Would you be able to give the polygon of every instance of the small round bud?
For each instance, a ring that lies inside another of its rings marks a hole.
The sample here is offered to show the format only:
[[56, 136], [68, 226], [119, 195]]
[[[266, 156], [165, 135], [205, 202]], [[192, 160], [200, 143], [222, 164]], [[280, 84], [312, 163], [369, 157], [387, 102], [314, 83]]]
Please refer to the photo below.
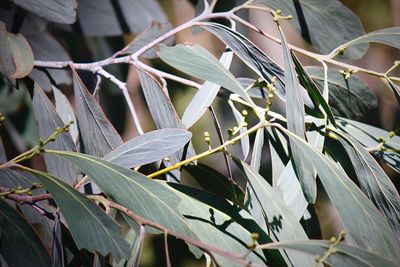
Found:
[[69, 132], [70, 131], [70, 127], [68, 126], [64, 128], [64, 131]]
[[337, 253], [337, 250], [334, 246], [331, 250], [331, 254], [333, 254]]
[[253, 240], [258, 240], [259, 238], [259, 234], [257, 233], [251, 233], [251, 235], [250, 235]]
[[41, 152], [40, 151], [40, 150], [36, 150], [34, 153], [34, 155], [38, 156], [38, 154], [39, 156]]
[[319, 262], [321, 258], [321, 256], [317, 255], [315, 255], [314, 258], [315, 262]]
[[389, 137], [392, 138], [395, 136], [395, 132], [394, 131], [390, 131], [389, 133]]
[[233, 129], [234, 133], [235, 132], [239, 129], [238, 128], [236, 125]]
[[330, 240], [331, 243], [333, 243], [337, 241], [338, 240], [334, 237], [331, 237]]
[[70, 120], [68, 124], [70, 125], [76, 122], [73, 121], [75, 120]]
[[288, 20], [292, 20], [293, 18], [293, 16], [291, 15], [289, 15], [285, 18]]
[[53, 142], [57, 139], [55, 137], [51, 137], [49, 140], [52, 142]]
[[281, 14], [282, 13], [281, 9], [277, 9], [275, 13], [277, 14]]
[[248, 125], [248, 123], [247, 122], [243, 122], [243, 127], [247, 127]]
[[228, 132], [229, 135], [232, 135], [233, 133], [233, 129], [229, 128], [227, 132]]
[[56, 131], [61, 131], [61, 129], [62, 128], [58, 127], [57, 126]]
[[381, 143], [385, 142], [385, 138], [384, 137], [380, 137], [379, 136], [378, 141]]
[[203, 136], [204, 134], [204, 137], [210, 137], [210, 136], [209, 132], [205, 131], [207, 132], [204, 132]]
[[205, 137], [204, 140], [205, 142], [209, 143], [210, 141], [210, 137]]
[[242, 112], [241, 112], [243, 116], [247, 116], [248, 115], [248, 111], [246, 110], [242, 110]]
[[269, 93], [268, 96], [268, 98], [273, 98], [275, 96], [273, 94]]
[[22, 186], [20, 184], [17, 188], [17, 190], [22, 190]]
[[275, 83], [277, 81], [277, 77], [275, 76], [274, 75], [271, 79], [271, 83]]

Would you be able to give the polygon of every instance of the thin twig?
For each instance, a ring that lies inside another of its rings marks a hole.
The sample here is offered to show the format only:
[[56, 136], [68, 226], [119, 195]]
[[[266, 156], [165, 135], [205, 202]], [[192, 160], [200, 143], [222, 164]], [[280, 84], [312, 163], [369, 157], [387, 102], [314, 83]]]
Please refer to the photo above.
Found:
[[171, 263], [169, 254], [168, 243], [168, 233], [167, 229], [165, 229], [164, 234], [164, 243], [166, 258], [166, 263], [167, 267], [171, 267]]
[[129, 109], [134, 123], [137, 131], [139, 135], [143, 135], [144, 133], [143, 129], [142, 129], [140, 121], [127, 88], [126, 83], [119, 80], [113, 75], [101, 68], [100, 68], [95, 72], [98, 74], [108, 79], [120, 88], [123, 93], [124, 97]]

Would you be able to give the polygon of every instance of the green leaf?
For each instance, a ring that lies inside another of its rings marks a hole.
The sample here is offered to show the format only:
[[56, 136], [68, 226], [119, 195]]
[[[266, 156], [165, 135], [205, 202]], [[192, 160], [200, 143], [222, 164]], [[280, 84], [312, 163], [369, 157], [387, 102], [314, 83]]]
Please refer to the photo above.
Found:
[[[58, 128], [62, 128], [65, 124], [58, 115], [55, 108], [39, 85], [35, 83], [32, 103], [35, 116], [41, 138], [45, 139], [52, 135], [56, 130]], [[78, 169], [74, 165], [63, 159], [44, 154], [44, 158], [47, 170], [50, 174], [54, 175], [60, 178], [65, 182], [71, 185], [77, 182]], [[55, 141], [46, 145], [46, 148], [68, 151], [76, 151], [76, 148], [71, 136], [68, 132], [62, 132], [56, 137]]]
[[118, 133], [107, 118], [96, 99], [91, 95], [81, 80], [78, 74], [75, 70], [72, 70], [73, 75], [75, 99], [76, 111], [76, 116], [78, 120], [79, 127], [85, 153], [101, 157], [122, 144], [122, 140]]
[[[119, 226], [109, 216], [105, 214], [103, 210], [85, 196], [72, 187], [53, 176], [46, 173], [24, 167], [23, 169], [30, 172], [45, 185], [46, 189], [51, 193], [55, 201], [60, 208], [63, 216], [79, 249], [85, 248], [92, 252], [98, 252], [104, 256], [111, 253], [118, 259], [124, 258], [128, 258], [129, 254], [129, 246], [121, 236]], [[73, 152], [63, 152], [66, 153], [75, 153]]]
[[[268, 243], [272, 242], [268, 235], [257, 225], [246, 211], [228, 201], [199, 190], [173, 183], [169, 183], [170, 188], [181, 196], [183, 200], [178, 207], [190, 226], [196, 234], [204, 242], [230, 252], [241, 254], [246, 254], [248, 251], [247, 244], [252, 244], [251, 233], [259, 233], [258, 243]], [[282, 256], [277, 252], [273, 254], [264, 254], [259, 249], [249, 254], [246, 260], [260, 264], [265, 265], [266, 258], [269, 266], [285, 266]], [[232, 259], [226, 258], [214, 253], [213, 255], [221, 266], [243, 266]]]
[[[325, 262], [327, 262], [330, 266], [341, 267], [379, 267], [383, 266], [392, 267], [399, 266], [396, 262], [384, 257], [384, 256], [372, 253], [369, 251], [342, 243], [335, 245], [336, 253], [330, 255]], [[308, 241], [299, 241], [279, 242], [268, 244], [267, 249], [287, 249], [299, 251], [311, 255], [318, 255], [322, 257], [328, 250], [331, 244], [329, 241], [315, 240]]]
[[[339, 128], [349, 134], [353, 137], [363, 145], [368, 148], [372, 148], [377, 147], [380, 143], [379, 138], [385, 138], [389, 137], [389, 132], [382, 129], [359, 122], [342, 118], [337, 120]], [[394, 151], [400, 151], [400, 137], [396, 135], [386, 142], [383, 146], [384, 150], [376, 150], [372, 152], [374, 156], [376, 156], [382, 159], [394, 170], [400, 173], [400, 154]]]
[[369, 198], [374, 202], [377, 207], [386, 218], [392, 230], [400, 241], [400, 196], [391, 180], [373, 157], [359, 142], [352, 137], [343, 133], [338, 133], [339, 138], [341, 143], [347, 151], [347, 153], [351, 160], [361, 188]]
[[250, 165], [254, 170], [258, 172], [260, 169], [262, 154], [262, 149], [264, 145], [264, 129], [262, 128], [258, 130], [257, 131], [253, 147], [252, 155], [251, 159], [251, 163]]
[[32, 50], [29, 44], [25, 38], [22, 34], [13, 34], [8, 32], [4, 23], [0, 20], [0, 62], [3, 62], [0, 65], [0, 72], [9, 78], [13, 79], [17, 79], [22, 78], [28, 75], [33, 69], [34, 61]]
[[[167, 94], [158, 82], [149, 74], [145, 72], [138, 70], [139, 77], [142, 87], [143, 93], [145, 97], [149, 109], [153, 119], [158, 129], [167, 128], [177, 128], [186, 129], [179, 118], [171, 101]], [[174, 164], [182, 160], [182, 158], [186, 158], [191, 157], [195, 155], [194, 149], [191, 143], [187, 146], [187, 149], [183, 149], [170, 156], [170, 162]]]
[[338, 213], [346, 231], [346, 237], [347, 243], [361, 247], [380, 254], [388, 258], [396, 258], [398, 246], [388, 225], [374, 205], [366, 196], [351, 180], [347, 175], [342, 168], [302, 139], [282, 127], [278, 127], [289, 136], [291, 142], [297, 144], [303, 151], [307, 157], [301, 159], [315, 166], [321, 182]]
[[38, 267], [42, 267], [51, 266], [51, 260], [45, 248], [32, 228], [18, 212], [3, 200], [0, 200], [0, 241], [1, 239], [0, 253], [9, 266], [16, 267], [23, 267], [27, 266]]
[[208, 166], [201, 163], [196, 164], [198, 165], [186, 165], [184, 168], [196, 181], [205, 191], [212, 192], [220, 197], [228, 199], [232, 201], [242, 203], [243, 196], [243, 192], [238, 186], [238, 185], [229, 180], [229, 178], [225, 176], [216, 170]]
[[69, 160], [77, 166], [90, 177], [103, 192], [115, 201], [144, 218], [162, 225], [174, 231], [183, 233], [194, 236], [179, 212], [177, 206], [181, 201], [180, 197], [170, 191], [163, 186], [156, 182], [137, 172], [89, 155], [71, 152], [57, 151], [47, 151], [50, 153], [60, 156]]
[[188, 131], [181, 129], [164, 128], [159, 130], [152, 131], [136, 137], [122, 144], [109, 153], [105, 155], [103, 159], [127, 168], [131, 168], [157, 161], [162, 159], [174, 153], [183, 147], [190, 141], [192, 134]]
[[113, 2], [106, 0], [98, 0], [94, 1], [86, 0], [79, 0], [78, 10], [77, 11], [78, 19], [82, 32], [87, 36], [114, 36], [121, 35], [124, 33], [132, 33], [136, 35], [146, 30], [153, 21], [165, 24], [169, 23], [168, 18], [164, 12], [158, 1], [154, 0], [117, 1]]
[[[248, 181], [248, 192], [251, 205], [257, 205], [261, 208], [262, 216], [268, 225], [268, 230], [271, 231], [271, 239], [282, 241], [287, 240], [306, 240], [308, 238], [301, 225], [288, 208], [286, 204], [281, 197], [269, 184], [265, 179], [244, 162], [236, 159], [234, 159], [235, 162], [246, 177]], [[313, 262], [313, 257], [297, 256], [288, 252], [288, 256], [295, 266], [312, 266]], [[253, 217], [260, 215], [254, 214], [250, 211]]]
[[392, 81], [389, 79], [382, 79], [385, 84], [391, 89], [397, 100], [400, 106], [400, 87]]
[[[164, 34], [172, 29], [171, 23], [161, 23], [156, 21], [152, 21], [148, 27], [139, 35], [123, 49], [116, 54], [120, 55], [133, 54], [149, 43], [155, 40]], [[152, 48], [141, 55], [142, 57], [152, 59], [157, 58], [156, 49]], [[172, 36], [162, 43], [168, 45], [173, 45], [175, 40], [174, 36]], [[135, 12], [136, 15], [139, 12]]]
[[[281, 28], [279, 28], [283, 50], [285, 71], [286, 97], [286, 103], [287, 125], [288, 130], [292, 132], [301, 138], [305, 140], [305, 120], [304, 122], [305, 114], [304, 103], [302, 93], [303, 88], [300, 86], [295, 69], [295, 68], [287, 42]], [[309, 203], [314, 203], [316, 198], [316, 182], [313, 168], [304, 161], [302, 160], [307, 156], [296, 144], [290, 143], [290, 145], [292, 156], [292, 164], [300, 183], [306, 198]]]
[[67, 24], [73, 24], [76, 20], [76, 15], [77, 1], [75, 0], [53, 1], [51, 0], [37, 0], [33, 6], [32, 2], [28, 0], [12, 0], [17, 4], [35, 14], [48, 20], [53, 22]]
[[308, 92], [309, 95], [315, 106], [318, 110], [320, 105], [325, 112], [330, 122], [336, 127], [336, 123], [332, 112], [330, 107], [319, 90], [315, 83], [307, 73], [293, 52], [291, 53], [293, 61], [296, 67], [295, 68], [298, 75], [298, 77], [301, 83]]
[[[199, 88], [199, 90], [192, 99], [186, 108], [182, 118], [182, 123], [189, 129], [194, 123], [198, 121], [201, 117], [208, 109], [217, 95], [220, 88], [220, 85], [207, 81]], [[219, 60], [225, 68], [229, 69], [233, 57], [233, 53], [228, 47], [224, 52]]]
[[[240, 139], [240, 142], [244, 159], [244, 161], [247, 157], [249, 153], [250, 149], [250, 144], [249, 137], [247, 134]], [[232, 112], [234, 116], [238, 126], [242, 124], [242, 123], [245, 119], [241, 112], [236, 108], [231, 100], [228, 100], [228, 103], [231, 108]], [[241, 127], [239, 131], [241, 133], [239, 134], [243, 134], [247, 131], [247, 127]]]
[[[332, 69], [328, 69], [329, 102], [333, 113], [337, 116], [343, 116], [347, 118], [359, 118], [365, 116], [369, 111], [377, 106], [377, 99], [371, 88], [370, 88], [363, 82], [354, 75], [352, 75], [348, 81], [348, 88], [345, 80], [338, 70]], [[315, 67], [307, 67], [306, 70], [312, 79], [322, 88], [324, 83], [324, 73], [323, 68]]]
[[[278, 9], [282, 10], [283, 15], [293, 15], [293, 19], [288, 22], [303, 36], [303, 38], [314, 47], [323, 53], [329, 53], [336, 47], [353, 39], [365, 33], [359, 18], [348, 8], [342, 4], [339, 0], [327, 0], [323, 1], [305, 0], [253, 0], [250, 5], [267, 5], [274, 9]], [[348, 53], [356, 53], [361, 56], [365, 53], [368, 47], [366, 44], [361, 46], [349, 49]]]
[[164, 45], [161, 45], [159, 54], [160, 58], [168, 64], [177, 69], [195, 77], [217, 84], [226, 88], [250, 103], [253, 103], [251, 99], [241, 86], [240, 84], [228, 69], [223, 66], [211, 53], [199, 45], [195, 44], [191, 45], [184, 45], [180, 44], [173, 47], [168, 47]]
[[344, 52], [347, 58], [356, 59], [361, 58], [364, 54], [362, 50], [355, 49], [347, 51], [350, 46], [357, 46], [361, 44], [370, 43], [377, 43], [384, 44], [400, 49], [400, 27], [392, 27], [390, 28], [386, 28], [371, 32], [358, 37], [351, 40], [346, 43], [341, 45], [334, 50], [333, 53], [340, 50], [345, 49]]

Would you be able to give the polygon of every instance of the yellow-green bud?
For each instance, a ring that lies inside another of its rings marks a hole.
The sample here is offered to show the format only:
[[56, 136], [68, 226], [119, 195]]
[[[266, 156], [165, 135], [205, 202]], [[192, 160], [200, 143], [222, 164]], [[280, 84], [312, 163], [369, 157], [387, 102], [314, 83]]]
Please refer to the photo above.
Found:
[[204, 132], [204, 137], [210, 137], [210, 136], [209, 132], [205, 131], [207, 132]]
[[333, 243], [337, 241], [338, 240], [334, 237], [331, 237], [330, 240], [331, 243]]
[[259, 238], [259, 234], [257, 233], [251, 233], [251, 235], [250, 235], [253, 240], [258, 240]]
[[394, 131], [390, 131], [389, 133], [389, 137], [392, 138], [395, 136], [395, 132]]
[[241, 112], [243, 116], [247, 116], [248, 115], [248, 111], [246, 110], [242, 110], [242, 112]]

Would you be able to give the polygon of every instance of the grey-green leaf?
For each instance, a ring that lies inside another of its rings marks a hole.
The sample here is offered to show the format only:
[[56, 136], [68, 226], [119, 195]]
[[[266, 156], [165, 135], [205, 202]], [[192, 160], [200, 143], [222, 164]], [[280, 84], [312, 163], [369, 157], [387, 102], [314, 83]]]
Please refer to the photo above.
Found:
[[[250, 136], [246, 135], [242, 137], [240, 141], [243, 155], [244, 157], [244, 161], [247, 157], [249, 153], [250, 149], [250, 144], [249, 137]], [[237, 125], [241, 125], [244, 121], [245, 119], [241, 112], [234, 106], [233, 102], [229, 100], [228, 102], [231, 108], [233, 114], [237, 123]], [[239, 134], [243, 134], [247, 131], [247, 127], [241, 127], [239, 131], [241, 133]]]
[[1, 231], [0, 238], [1, 242], [0, 253], [9, 266], [16, 267], [23, 267], [27, 266], [38, 267], [44, 267], [51, 266], [51, 261], [48, 253], [33, 229], [18, 212], [3, 200], [0, 200], [0, 227]]
[[[295, 67], [286, 39], [280, 27], [280, 34], [282, 42], [283, 52], [284, 57], [285, 75], [286, 103], [287, 125], [288, 130], [305, 140], [305, 112], [304, 103], [302, 95], [303, 88], [300, 86]], [[303, 160], [307, 156], [296, 144], [290, 143], [290, 146], [292, 154], [292, 164], [300, 183], [306, 198], [309, 203], [313, 203], [315, 202], [317, 190], [313, 167]]]
[[400, 240], [400, 196], [391, 180], [368, 151], [356, 140], [352, 137], [343, 133], [338, 135], [341, 143], [345, 148], [352, 163], [361, 188], [370, 199], [374, 202], [377, 207], [386, 218], [392, 230], [397, 236], [398, 240]]
[[251, 99], [243, 89], [240, 84], [228, 69], [223, 66], [211, 53], [199, 45], [195, 44], [191, 45], [184, 45], [180, 44], [173, 47], [168, 47], [164, 45], [161, 45], [159, 55], [162, 60], [175, 68], [195, 77], [212, 82], [226, 88], [234, 93], [238, 94], [242, 98], [250, 103], [253, 103]]
[[75, 95], [76, 114], [83, 144], [83, 150], [84, 152], [92, 155], [101, 157], [117, 147], [118, 145], [122, 144], [122, 140], [118, 133], [107, 118], [102, 109], [94, 97], [89, 92], [81, 80], [77, 72], [73, 70], [74, 91]]
[[12, 0], [17, 4], [35, 14], [48, 20], [53, 22], [66, 24], [70, 24], [74, 23], [76, 19], [76, 15], [77, 1], [75, 0], [51, 1], [53, 0], [39, 0], [32, 4], [32, 2], [28, 0]]
[[[287, 240], [304, 240], [309, 239], [301, 225], [288, 208], [286, 204], [281, 197], [270, 185], [265, 179], [244, 162], [235, 159], [235, 162], [248, 179], [248, 187], [252, 205], [259, 205], [261, 208], [262, 215], [267, 222], [269, 230], [271, 231], [271, 239], [282, 241]], [[295, 266], [312, 266], [313, 262], [312, 257], [292, 255], [289, 252], [289, 257], [293, 262]]]
[[[336, 250], [336, 254], [330, 254], [326, 261], [330, 266], [341, 267], [382, 267], [380, 266], [395, 267], [399, 265], [395, 262], [385, 257], [360, 248], [342, 243], [335, 245]], [[267, 249], [287, 249], [299, 251], [311, 255], [324, 255], [329, 249], [331, 244], [329, 241], [317, 240], [311, 240], [309, 241], [299, 241], [279, 242], [268, 244]]]
[[[217, 95], [220, 88], [220, 85], [207, 81], [199, 88], [199, 90], [192, 99], [188, 106], [187, 106], [182, 118], [182, 123], [189, 129], [194, 123], [198, 121], [201, 117], [208, 109]], [[227, 47], [219, 60], [225, 68], [229, 69], [233, 56], [233, 52]]]
[[[383, 138], [385, 139], [389, 137], [389, 132], [379, 128], [356, 121], [340, 118], [338, 121], [339, 128], [349, 134], [357, 140], [363, 145], [368, 148], [372, 148], [377, 147], [380, 143], [379, 138]], [[376, 150], [372, 151], [373, 155], [378, 157], [382, 159], [392, 168], [396, 171], [400, 173], [400, 154], [395, 151], [400, 151], [400, 137], [396, 135], [383, 144], [384, 150]]]
[[386, 257], [395, 259], [397, 256], [398, 245], [389, 226], [380, 213], [373, 204], [367, 197], [351, 180], [344, 171], [331, 160], [302, 139], [283, 128], [279, 128], [289, 136], [291, 142], [297, 144], [304, 152], [308, 156], [302, 159], [302, 160], [314, 165], [318, 173], [320, 179], [329, 197], [337, 211], [343, 223], [346, 233], [346, 237], [347, 243], [356, 245], [382, 255]]
[[386, 28], [371, 32], [368, 33], [353, 39], [344, 44], [341, 45], [335, 49], [333, 53], [341, 50], [346, 49], [343, 51], [348, 58], [357, 59], [362, 57], [364, 53], [361, 53], [364, 51], [355, 49], [348, 51], [348, 47], [357, 46], [361, 44], [370, 43], [377, 43], [384, 44], [400, 49], [400, 27], [392, 27], [390, 28]]
[[[55, 132], [58, 127], [62, 128], [65, 124], [58, 115], [55, 108], [39, 85], [35, 83], [32, 103], [35, 116], [39, 131], [40, 136], [45, 139]], [[60, 178], [68, 184], [74, 184], [77, 180], [78, 169], [73, 165], [64, 159], [52, 157], [48, 155], [44, 155], [47, 171], [52, 174]], [[69, 151], [76, 151], [76, 148], [71, 136], [68, 132], [62, 132], [56, 137], [55, 141], [46, 145], [46, 148], [51, 149], [55, 149]]]
[[[151, 75], [147, 73], [142, 71], [138, 71], [139, 77], [142, 87], [143, 92], [151, 114], [154, 121], [158, 129], [167, 128], [177, 128], [186, 129], [179, 118], [171, 101], [167, 94], [161, 86]], [[187, 158], [195, 155], [194, 149], [191, 143], [187, 146], [187, 149], [183, 149], [170, 156], [171, 163], [174, 164], [182, 160], [182, 158]], [[187, 153], [184, 155], [185, 151]]]
[[[348, 81], [348, 88], [346, 82], [337, 69], [328, 69], [329, 103], [333, 112], [337, 116], [343, 116], [347, 118], [359, 118], [365, 116], [369, 111], [377, 106], [377, 99], [371, 88], [355, 76], [353, 74]], [[306, 67], [306, 71], [314, 81], [318, 84], [321, 89], [324, 85], [324, 72], [323, 68], [317, 67]]]
[[[302, 34], [303, 38], [316, 48], [323, 53], [329, 53], [336, 47], [340, 45], [356, 38], [365, 33], [359, 18], [348, 8], [342, 4], [339, 0], [327, 0], [323, 1], [307, 0], [255, 0], [250, 4], [255, 5], [267, 5], [273, 8], [282, 10], [283, 15], [293, 15], [293, 19], [288, 22]], [[362, 56], [366, 51], [369, 45], [363, 45], [359, 47], [350, 48], [348, 52], [357, 54]]]
[[264, 145], [264, 129], [262, 128], [258, 130], [257, 131], [254, 143], [253, 148], [251, 159], [251, 163], [250, 165], [254, 170], [258, 172], [260, 169], [261, 162], [262, 156], [262, 149]]
[[[53, 176], [46, 173], [31, 169], [23, 168], [32, 173], [46, 188], [52, 195], [55, 201], [60, 208], [63, 216], [67, 223], [73, 237], [76, 243], [79, 248], [85, 248], [93, 252], [98, 252], [104, 256], [111, 253], [118, 259], [128, 258], [129, 254], [129, 246], [120, 234], [119, 226], [97, 205], [72, 187]], [[64, 152], [67, 153], [74, 153], [72, 152]]]
[[51, 153], [60, 156], [69, 160], [77, 166], [91, 178], [101, 189], [105, 194], [120, 204], [144, 218], [162, 225], [174, 231], [192, 235], [191, 231], [188, 227], [184, 219], [180, 214], [177, 207], [181, 200], [180, 197], [156, 182], [137, 172], [92, 156], [78, 153], [58, 151], [51, 151]]
[[150, 163], [164, 158], [174, 153], [183, 147], [190, 141], [192, 134], [188, 131], [182, 129], [164, 128], [162, 129], [153, 131], [134, 138], [117, 147], [112, 151], [104, 156], [104, 159], [127, 168], [131, 168]]

